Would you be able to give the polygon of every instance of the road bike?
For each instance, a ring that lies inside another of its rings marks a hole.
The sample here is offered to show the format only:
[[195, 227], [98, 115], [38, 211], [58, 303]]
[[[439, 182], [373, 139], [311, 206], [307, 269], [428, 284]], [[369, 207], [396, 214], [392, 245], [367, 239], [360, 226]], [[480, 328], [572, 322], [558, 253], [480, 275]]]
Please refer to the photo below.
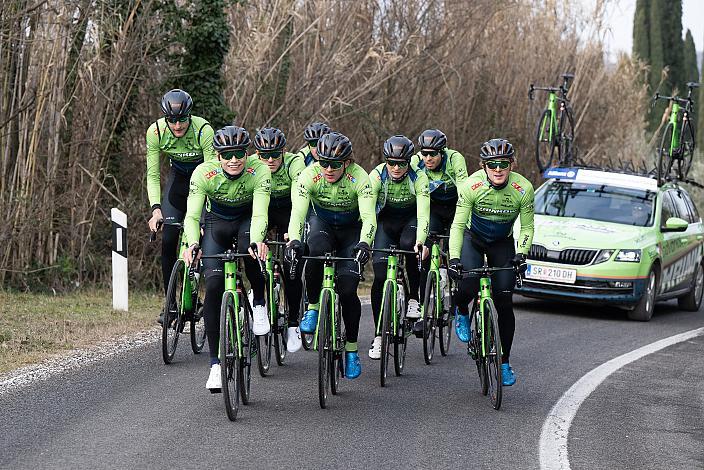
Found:
[[536, 162], [541, 172], [552, 166], [554, 159], [556, 166], [572, 166], [575, 157], [574, 136], [574, 122], [573, 111], [567, 97], [569, 86], [569, 81], [574, 78], [574, 74], [568, 73], [562, 73], [563, 83], [558, 87], [541, 87], [530, 83], [528, 97], [533, 100], [535, 91], [548, 91], [548, 103], [538, 122], [536, 134]]
[[663, 132], [657, 152], [657, 177], [659, 185], [663, 184], [670, 176], [674, 167], [676, 166], [676, 179], [685, 180], [691, 168], [695, 145], [695, 133], [692, 121], [694, 102], [692, 98], [692, 91], [699, 87], [699, 83], [689, 82], [686, 85], [688, 89], [687, 99], [676, 96], [665, 96], [657, 93], [653, 96], [652, 103], [653, 108], [659, 99], [671, 102], [671, 106], [668, 123]]
[[[371, 251], [387, 254], [387, 273], [383, 289], [381, 314], [376, 327], [376, 335], [381, 337], [380, 378], [380, 386], [385, 387], [386, 381], [389, 357], [393, 357], [395, 374], [400, 377], [404, 368], [407, 343], [408, 338], [412, 333], [413, 321], [406, 318], [407, 304], [410, 292], [406, 270], [404, 264], [405, 257], [400, 255], [417, 255], [416, 251], [402, 250], [392, 245], [387, 249], [376, 248]], [[422, 269], [419, 256], [418, 269]], [[391, 344], [393, 344], [393, 354], [391, 350]]]
[[283, 366], [286, 356], [286, 351], [289, 308], [286, 298], [286, 292], [283, 263], [283, 249], [287, 246], [285, 242], [270, 240], [264, 242], [270, 247], [265, 264], [266, 277], [265, 292], [267, 309], [270, 325], [270, 331], [265, 335], [257, 336], [258, 348], [257, 362], [259, 372], [262, 377], [268, 375], [271, 365], [272, 349], [275, 355], [276, 361], [279, 366]]
[[448, 240], [449, 236], [431, 232], [426, 239], [431, 242], [430, 257], [430, 264], [427, 277], [422, 311], [423, 325], [423, 331], [422, 335], [424, 359], [427, 365], [431, 364], [434, 354], [436, 338], [439, 339], [441, 355], [446, 356], [449, 352], [455, 308], [453, 297], [451, 291], [454, 282], [450, 279], [447, 273], [447, 253], [441, 249], [441, 241]]
[[[187, 247], [183, 230], [183, 224], [173, 224], [179, 228], [179, 257], [173, 267], [168, 284], [164, 308], [164, 318], [162, 322], [162, 356], [164, 363], [169, 364], [173, 361], [178, 343], [179, 336], [183, 331], [186, 322], [190, 322], [190, 337], [192, 350], [196, 355], [202, 351], [206, 338], [206, 334], [202, 311], [205, 294], [205, 282], [200, 280], [200, 276], [196, 263], [187, 269], [183, 255], [183, 253]], [[150, 241], [156, 240], [156, 232], [151, 232]]]

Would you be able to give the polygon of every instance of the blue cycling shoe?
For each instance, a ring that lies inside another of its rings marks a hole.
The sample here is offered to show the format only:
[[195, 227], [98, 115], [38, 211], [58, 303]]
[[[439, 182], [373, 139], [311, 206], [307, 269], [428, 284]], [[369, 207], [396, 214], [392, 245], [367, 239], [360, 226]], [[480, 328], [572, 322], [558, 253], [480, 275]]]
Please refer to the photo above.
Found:
[[313, 309], [308, 309], [304, 314], [299, 326], [302, 333], [314, 333], [316, 329], [317, 325], [318, 315], [318, 311]]
[[360, 376], [361, 372], [361, 365], [359, 357], [358, 352], [354, 351], [346, 351], [345, 354], [345, 377], [349, 379], [354, 379]]
[[502, 383], [503, 386], [511, 386], [515, 384], [516, 380], [516, 376], [509, 363], [504, 363], [501, 365]]
[[455, 326], [455, 331], [458, 338], [461, 342], [467, 343], [469, 339], [470, 334], [469, 315], [462, 315], [457, 312]]

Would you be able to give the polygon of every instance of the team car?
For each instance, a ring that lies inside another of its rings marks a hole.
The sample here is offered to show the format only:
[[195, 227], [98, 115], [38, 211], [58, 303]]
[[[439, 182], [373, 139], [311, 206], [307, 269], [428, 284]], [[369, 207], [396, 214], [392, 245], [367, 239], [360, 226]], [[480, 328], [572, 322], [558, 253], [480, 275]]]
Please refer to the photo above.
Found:
[[655, 179], [645, 176], [582, 168], [552, 168], [545, 171], [546, 182], [535, 192], [535, 234], [527, 260], [527, 269], [522, 287], [516, 291], [523, 296], [618, 306], [626, 309], [631, 320], [650, 321], [656, 301], [677, 298], [680, 309], [695, 311], [699, 309], [704, 288], [704, 272], [702, 268], [704, 229], [700, 215], [686, 190], [673, 181], [659, 186]]

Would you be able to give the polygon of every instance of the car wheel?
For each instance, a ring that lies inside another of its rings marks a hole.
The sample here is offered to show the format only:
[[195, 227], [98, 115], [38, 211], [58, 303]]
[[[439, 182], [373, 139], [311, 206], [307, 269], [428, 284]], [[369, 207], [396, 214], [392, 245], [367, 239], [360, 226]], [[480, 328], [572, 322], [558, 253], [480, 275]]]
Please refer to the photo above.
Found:
[[678, 305], [681, 310], [692, 311], [698, 311], [702, 300], [702, 295], [704, 292], [704, 273], [701, 264], [697, 264], [695, 270], [690, 291], [686, 294], [678, 298]]
[[648, 321], [651, 319], [654, 309], [655, 300], [657, 288], [658, 275], [654, 269], [649, 273], [645, 289], [641, 298], [634, 310], [628, 312], [628, 318], [637, 321]]

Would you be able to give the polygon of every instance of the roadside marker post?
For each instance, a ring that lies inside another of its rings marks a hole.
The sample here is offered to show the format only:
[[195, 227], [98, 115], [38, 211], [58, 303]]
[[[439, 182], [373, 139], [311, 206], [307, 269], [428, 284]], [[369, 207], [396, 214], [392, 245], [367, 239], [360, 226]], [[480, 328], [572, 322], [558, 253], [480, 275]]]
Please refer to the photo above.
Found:
[[112, 232], [112, 276], [113, 298], [113, 310], [119, 310], [128, 311], [128, 270], [127, 257], [128, 253], [127, 240], [127, 217], [125, 213], [116, 208], [111, 208]]

